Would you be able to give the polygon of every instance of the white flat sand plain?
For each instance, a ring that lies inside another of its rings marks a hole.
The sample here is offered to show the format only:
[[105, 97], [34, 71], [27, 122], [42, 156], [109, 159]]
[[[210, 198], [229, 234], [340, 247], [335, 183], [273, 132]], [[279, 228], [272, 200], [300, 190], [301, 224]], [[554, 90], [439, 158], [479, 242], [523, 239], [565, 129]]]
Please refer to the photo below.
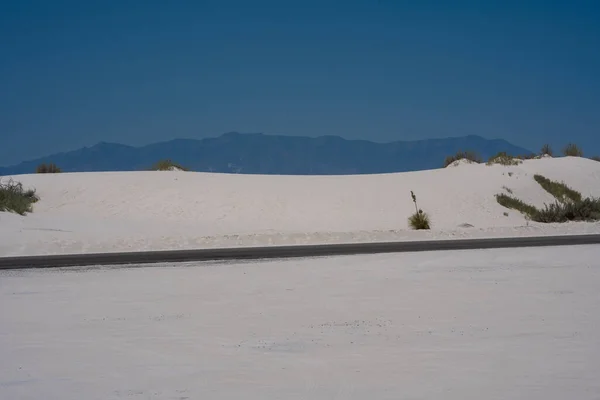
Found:
[[89, 268], [74, 270], [0, 271], [0, 398], [8, 400], [215, 399], [541, 399], [599, 399], [600, 390], [600, 246], [392, 254], [248, 263], [151, 266], [135, 268]]

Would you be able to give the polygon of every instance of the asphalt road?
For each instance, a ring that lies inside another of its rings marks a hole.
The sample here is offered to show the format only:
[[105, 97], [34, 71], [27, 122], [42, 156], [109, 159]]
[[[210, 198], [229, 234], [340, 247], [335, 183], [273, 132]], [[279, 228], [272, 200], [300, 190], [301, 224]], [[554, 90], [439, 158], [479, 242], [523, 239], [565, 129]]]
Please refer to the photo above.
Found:
[[108, 253], [76, 254], [8, 257], [0, 257], [0, 269], [54, 268], [59, 267], [102, 265], [118, 265], [175, 262], [275, 259], [385, 253], [454, 250], [463, 250], [505, 248], [580, 245], [600, 244], [600, 234], [588, 234], [586, 235], [573, 235], [479, 239], [468, 239], [392, 242], [280, 246], [185, 250]]

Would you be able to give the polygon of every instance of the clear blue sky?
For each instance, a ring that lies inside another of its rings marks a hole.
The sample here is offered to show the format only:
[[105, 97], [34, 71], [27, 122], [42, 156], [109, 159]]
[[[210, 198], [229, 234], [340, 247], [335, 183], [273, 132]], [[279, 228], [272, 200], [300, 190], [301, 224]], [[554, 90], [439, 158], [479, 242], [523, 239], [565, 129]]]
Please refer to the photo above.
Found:
[[571, 140], [583, 146], [589, 155], [600, 154], [600, 1], [518, 1], [288, 0], [88, 1], [6, 0], [0, 6], [0, 166], [104, 141], [138, 145], [181, 137], [200, 138], [231, 131], [314, 136], [329, 134], [380, 141], [403, 140], [476, 134], [489, 138], [502, 138], [536, 151], [546, 141], [558, 148]]

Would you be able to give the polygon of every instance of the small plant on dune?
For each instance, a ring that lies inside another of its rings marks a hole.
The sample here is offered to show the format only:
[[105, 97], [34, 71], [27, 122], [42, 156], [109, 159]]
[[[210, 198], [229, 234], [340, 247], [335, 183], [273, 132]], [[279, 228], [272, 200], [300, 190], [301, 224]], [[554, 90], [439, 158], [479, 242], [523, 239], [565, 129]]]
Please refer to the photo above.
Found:
[[535, 174], [534, 177], [535, 181], [540, 184], [540, 186], [549, 193], [557, 200], [562, 203], [569, 201], [574, 202], [580, 202], [582, 199], [582, 194], [572, 189], [562, 182], [553, 181], [539, 174]]
[[35, 190], [31, 189], [24, 189], [22, 184], [9, 179], [6, 183], [0, 181], [0, 211], [5, 211], [14, 212], [21, 215], [25, 215], [27, 213], [32, 211], [32, 205], [40, 199], [36, 194]]
[[39, 165], [38, 165], [36, 169], [36, 173], [59, 173], [62, 171], [61, 170], [57, 165], [53, 163], [49, 163], [49, 164], [44, 163]]
[[487, 163], [488, 167], [490, 165], [498, 164], [506, 166], [510, 166], [519, 165], [523, 161], [506, 153], [507, 152], [500, 152], [494, 156], [490, 157]]
[[583, 151], [576, 144], [570, 143], [563, 149], [563, 154], [566, 156], [578, 157], [582, 157], [583, 155]]
[[412, 190], [411, 192], [411, 196], [414, 203], [416, 212], [409, 217], [409, 223], [410, 227], [416, 230], [426, 230], [430, 229], [430, 220], [428, 215], [420, 209], [418, 207], [416, 199], [416, 196]]
[[175, 170], [188, 171], [188, 169], [184, 167], [177, 163], [176, 163], [169, 159], [165, 159], [167, 160], [161, 160], [154, 164], [151, 168], [151, 170], [156, 171], [173, 171]]
[[448, 166], [454, 162], [463, 159], [465, 159], [475, 163], [481, 163], [482, 161], [481, 157], [479, 155], [472, 151], [458, 151], [455, 155], [447, 156], [444, 162], [444, 167]]
[[548, 144], [544, 144], [541, 149], [540, 154], [542, 156], [546, 155], [551, 156], [553, 156], [553, 151], [550, 145]]

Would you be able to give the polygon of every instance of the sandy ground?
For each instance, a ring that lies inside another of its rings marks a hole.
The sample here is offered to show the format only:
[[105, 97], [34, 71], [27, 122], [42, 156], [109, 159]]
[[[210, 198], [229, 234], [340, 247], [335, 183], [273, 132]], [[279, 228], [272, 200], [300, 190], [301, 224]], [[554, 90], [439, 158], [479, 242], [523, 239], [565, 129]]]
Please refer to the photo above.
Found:
[[[600, 223], [553, 225], [529, 223], [520, 213], [506, 209], [497, 204], [494, 196], [509, 189], [520, 199], [538, 206], [555, 200], [532, 179], [534, 174], [539, 173], [553, 180], [564, 181], [585, 196], [600, 196], [600, 163], [586, 158], [565, 157], [526, 161], [516, 166], [461, 164], [442, 169], [394, 174], [343, 176], [273, 176], [216, 174], [169, 171], [22, 175], [15, 177], [27, 187], [35, 187], [42, 199], [26, 217], [0, 212], [0, 256], [178, 249], [324, 243], [337, 243], [403, 240], [439, 239], [583, 233], [600, 233]], [[432, 216], [431, 232], [415, 232], [408, 229], [407, 218], [415, 211], [410, 195], [411, 189], [416, 193], [419, 207]]]
[[441, 252], [345, 257], [235, 264], [172, 265], [161, 267], [8, 271], [0, 272], [0, 398], [9, 400], [212, 399], [541, 399], [598, 399], [600, 391], [600, 295], [599, 245], [534, 249]]

